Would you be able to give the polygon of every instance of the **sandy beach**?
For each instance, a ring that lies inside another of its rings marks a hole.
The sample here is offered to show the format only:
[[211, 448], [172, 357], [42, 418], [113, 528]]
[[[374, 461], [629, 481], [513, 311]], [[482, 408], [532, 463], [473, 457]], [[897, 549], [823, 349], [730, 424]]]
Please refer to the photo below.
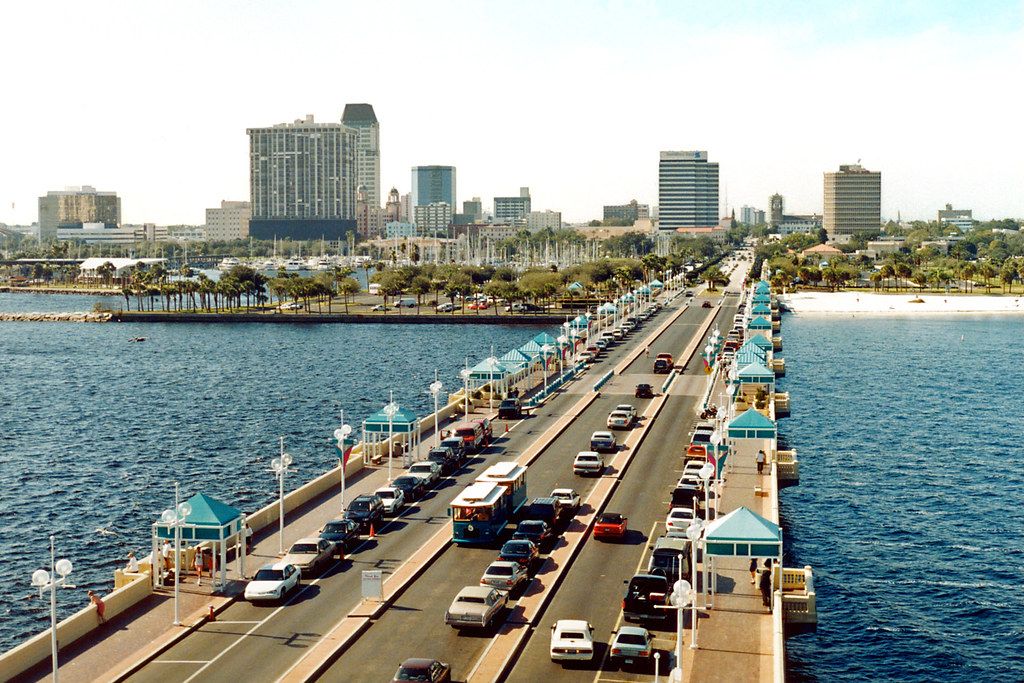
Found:
[[905, 314], [1024, 314], [1024, 296], [992, 296], [921, 294], [910, 292], [885, 294], [868, 292], [798, 292], [779, 296], [794, 314], [876, 315]]

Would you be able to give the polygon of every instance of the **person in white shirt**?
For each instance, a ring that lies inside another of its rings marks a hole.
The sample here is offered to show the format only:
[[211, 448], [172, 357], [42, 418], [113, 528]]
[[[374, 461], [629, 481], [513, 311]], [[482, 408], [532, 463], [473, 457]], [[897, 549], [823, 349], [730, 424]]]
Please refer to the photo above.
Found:
[[128, 561], [124, 572], [131, 573], [139, 573], [139, 564], [134, 552], [129, 552], [127, 558], [128, 556]]
[[758, 474], [763, 474], [763, 470], [766, 459], [765, 454], [763, 450], [759, 450], [756, 457], [757, 470]]
[[171, 558], [172, 549], [170, 544], [168, 540], [165, 540], [161, 552], [163, 558], [165, 570], [170, 571], [172, 567]]

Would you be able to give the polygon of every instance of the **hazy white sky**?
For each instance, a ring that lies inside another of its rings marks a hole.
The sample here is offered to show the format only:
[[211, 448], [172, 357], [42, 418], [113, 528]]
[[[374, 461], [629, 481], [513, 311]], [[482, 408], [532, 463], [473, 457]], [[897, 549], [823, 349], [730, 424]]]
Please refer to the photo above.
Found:
[[286, 122], [311, 112], [319, 121], [338, 120], [346, 102], [372, 102], [381, 123], [382, 185], [408, 192], [413, 164], [454, 164], [458, 170], [458, 200], [516, 194], [521, 184], [531, 187], [535, 209], [560, 209], [567, 220], [598, 218], [605, 203], [657, 202], [657, 152], [667, 149], [706, 149], [718, 163], [730, 206], [765, 206], [771, 192], [785, 194], [787, 212], [822, 211], [822, 172], [856, 161], [883, 173], [883, 216], [929, 217], [945, 202], [974, 209], [976, 218], [1024, 216], [1024, 26], [1024, 2], [962, 1], [727, 2], [337, 1], [7, 2], [0, 12], [0, 51], [5, 95], [0, 106], [0, 223], [37, 221], [37, 197], [49, 190], [84, 184], [120, 193], [125, 222], [203, 223], [205, 208], [225, 199], [248, 199], [248, 127]]

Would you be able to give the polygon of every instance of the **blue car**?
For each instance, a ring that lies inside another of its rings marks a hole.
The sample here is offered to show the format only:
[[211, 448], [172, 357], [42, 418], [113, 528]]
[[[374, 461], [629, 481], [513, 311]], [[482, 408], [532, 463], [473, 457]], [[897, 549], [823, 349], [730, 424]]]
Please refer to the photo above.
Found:
[[590, 450], [600, 453], [614, 453], [618, 450], [618, 446], [614, 436], [611, 432], [605, 431], [593, 432], [590, 442]]

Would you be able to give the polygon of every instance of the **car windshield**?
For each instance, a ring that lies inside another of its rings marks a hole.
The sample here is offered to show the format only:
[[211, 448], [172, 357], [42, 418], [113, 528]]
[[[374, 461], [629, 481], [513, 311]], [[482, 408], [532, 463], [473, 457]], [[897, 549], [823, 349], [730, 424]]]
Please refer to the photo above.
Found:
[[478, 596], [459, 596], [457, 601], [461, 603], [482, 604], [486, 604], [485, 598]]
[[632, 645], [646, 645], [646, 641], [642, 635], [636, 634], [622, 634], [618, 636], [617, 640], [619, 644]]
[[325, 525], [324, 530], [325, 533], [343, 533], [347, 531], [348, 525], [344, 522], [338, 521], [340, 522], [330, 522]]
[[404, 681], [429, 681], [429, 674], [427, 668], [413, 667], [401, 667], [396, 676], [397, 680]]
[[350, 505], [350, 509], [357, 511], [365, 511], [369, 509], [369, 501], [358, 501], [353, 501]]
[[289, 552], [293, 554], [308, 554], [317, 552], [317, 548], [316, 544], [304, 543], [297, 543], [292, 546]]
[[529, 552], [529, 545], [525, 542], [520, 542], [510, 541], [504, 545], [502, 552], [509, 553], [524, 553]]
[[513, 572], [511, 566], [503, 565], [498, 565], [489, 567], [487, 573], [491, 575], [498, 576], [511, 576]]
[[622, 520], [622, 516], [618, 514], [603, 514], [598, 520], [598, 524], [621, 524]]
[[274, 569], [261, 569], [257, 571], [253, 581], [279, 581], [284, 579], [283, 570]]
[[393, 480], [393, 485], [400, 488], [408, 486], [412, 486], [416, 483], [413, 479], [405, 477], [401, 477]]

